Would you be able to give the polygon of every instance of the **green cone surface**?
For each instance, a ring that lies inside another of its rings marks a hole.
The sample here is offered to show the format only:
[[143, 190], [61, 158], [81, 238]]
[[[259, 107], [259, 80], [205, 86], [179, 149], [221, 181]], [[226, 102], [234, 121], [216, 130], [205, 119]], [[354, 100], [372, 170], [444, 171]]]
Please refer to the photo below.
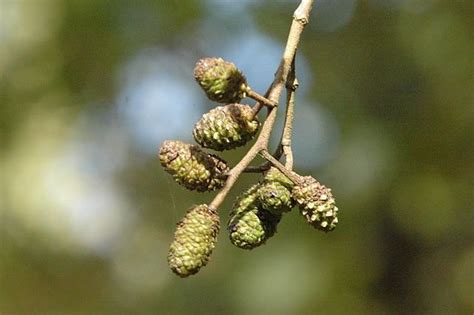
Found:
[[294, 202], [291, 196], [291, 189], [294, 185], [291, 181], [278, 170], [276, 168], [272, 167], [267, 173], [263, 182], [258, 191], [258, 197], [262, 208], [274, 214], [279, 214], [290, 211], [294, 207]]
[[246, 95], [241, 88], [246, 85], [246, 79], [239, 70], [233, 63], [225, 61], [221, 58], [205, 58], [197, 61], [194, 71], [194, 76], [199, 85], [200, 85], [210, 100], [222, 103], [230, 103], [239, 102]]
[[269, 238], [275, 234], [277, 226], [281, 218], [281, 215], [275, 215], [261, 208], [258, 202], [258, 193], [259, 185], [254, 185], [240, 196], [236, 201], [231, 212], [228, 227], [230, 234], [230, 241], [236, 246], [243, 249], [252, 249], [261, 245]]
[[168, 173], [172, 175], [176, 182], [190, 190], [196, 190], [200, 192], [207, 191], [212, 191], [221, 188], [225, 182], [225, 175], [229, 170], [225, 161], [214, 155], [202, 151], [199, 146], [185, 143], [180, 141], [176, 141], [166, 140], [160, 148], [159, 157], [161, 164]]
[[173, 241], [170, 246], [168, 258], [168, 263], [172, 271], [180, 277], [185, 277], [197, 273], [200, 269], [208, 263], [210, 256], [215, 246], [220, 226], [219, 217], [216, 211], [203, 204], [191, 208], [177, 225]]
[[335, 204], [335, 200], [332, 195], [331, 191], [332, 190], [321, 184], [311, 176], [305, 176], [301, 184], [295, 185], [292, 191], [292, 196], [299, 205], [302, 214], [312, 226], [322, 231], [327, 232], [332, 231], [336, 226], [338, 222], [337, 213], [338, 213], [338, 209]]
[[228, 105], [216, 107], [209, 112], [203, 115], [201, 119], [197, 122], [193, 131], [193, 136], [197, 143], [206, 148], [210, 148], [219, 151], [232, 149], [244, 145], [249, 141], [257, 134], [259, 126], [259, 122], [254, 116], [250, 106], [241, 104], [228, 104]]
[[267, 182], [262, 184], [261, 188], [258, 191], [258, 195], [262, 208], [275, 214], [279, 214], [290, 211], [293, 207], [294, 203], [292, 199], [290, 190], [278, 182]]

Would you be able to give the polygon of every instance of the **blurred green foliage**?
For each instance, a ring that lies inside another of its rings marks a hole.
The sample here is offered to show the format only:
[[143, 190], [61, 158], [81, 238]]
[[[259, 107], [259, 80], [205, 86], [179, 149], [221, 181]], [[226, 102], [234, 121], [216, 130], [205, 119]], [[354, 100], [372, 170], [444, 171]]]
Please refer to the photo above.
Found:
[[[474, 12], [471, 0], [336, 1], [335, 16], [347, 6], [350, 18], [330, 31], [315, 20], [332, 20], [316, 10], [305, 32], [299, 51], [313, 77], [306, 102], [320, 104], [335, 117], [339, 130], [336, 153], [323, 165], [298, 172], [312, 174], [333, 189], [341, 212], [339, 227], [327, 236], [310, 228], [295, 210], [283, 218], [276, 236], [261, 248], [245, 252], [230, 245], [223, 227], [210, 264], [195, 277], [180, 280], [167, 269], [166, 257], [174, 226], [190, 205], [208, 202], [213, 195], [183, 191], [162, 171], [156, 158], [139, 150], [118, 115], [117, 96], [128, 79], [123, 70], [129, 60], [155, 47], [170, 55], [183, 56], [183, 67], [188, 69], [191, 82], [193, 61], [198, 59], [211, 36], [201, 33], [203, 23], [214, 30], [213, 36], [235, 24], [242, 14], [247, 14], [258, 31], [284, 45], [295, 1], [245, 1], [245, 9], [235, 11], [236, 1], [176, 1], [0, 0], [0, 108], [2, 195], [0, 207], [0, 314], [410, 314], [469, 314], [474, 310], [474, 79]], [[221, 210], [223, 224], [235, 194], [259, 179], [256, 175], [244, 175]], [[223, 155], [234, 164], [245, 151], [240, 149]], [[301, 152], [296, 152], [296, 159], [312, 160]], [[87, 165], [76, 160], [93, 154]], [[168, 68], [162, 73], [165, 77], [174, 75]], [[178, 96], [166, 109], [172, 112]], [[98, 138], [104, 145], [90, 146]]]

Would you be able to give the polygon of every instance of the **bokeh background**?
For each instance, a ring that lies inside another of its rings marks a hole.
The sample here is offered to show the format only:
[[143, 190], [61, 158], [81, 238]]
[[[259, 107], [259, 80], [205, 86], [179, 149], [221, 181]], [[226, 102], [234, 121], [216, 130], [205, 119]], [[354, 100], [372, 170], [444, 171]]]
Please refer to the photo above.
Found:
[[[0, 314], [441, 314], [471, 314], [474, 310], [474, 26], [473, 1], [465, 0], [317, 0], [311, 20], [304, 33], [297, 61], [298, 88], [294, 146], [297, 172], [312, 175], [333, 189], [341, 210], [339, 228], [327, 235], [310, 228], [296, 210], [284, 216], [277, 233], [266, 245], [249, 252], [232, 247], [223, 228], [211, 261], [198, 275], [182, 280], [171, 273], [165, 260], [176, 223], [191, 204], [209, 202], [214, 195], [189, 192], [177, 185], [160, 167], [155, 153], [164, 139], [192, 141], [191, 130], [201, 115], [213, 107], [192, 79], [194, 62], [202, 56], [221, 56], [238, 64], [255, 90], [265, 92], [279, 62], [297, 1], [217, 0], [191, 1], [127, 0], [0, 0], [1, 209], [0, 222]], [[220, 211], [223, 224], [235, 195], [259, 179], [256, 175], [243, 175]], [[240, 149], [222, 155], [235, 164], [246, 150]], [[279, 139], [281, 119], [272, 141]]]

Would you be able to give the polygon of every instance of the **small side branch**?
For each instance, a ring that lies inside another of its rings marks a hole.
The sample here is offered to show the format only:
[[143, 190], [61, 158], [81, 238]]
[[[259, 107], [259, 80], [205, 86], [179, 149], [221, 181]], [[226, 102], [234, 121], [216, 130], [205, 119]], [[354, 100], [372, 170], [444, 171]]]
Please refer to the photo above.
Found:
[[292, 67], [286, 84], [287, 94], [287, 99], [286, 112], [284, 126], [280, 142], [283, 153], [286, 159], [285, 165], [289, 170], [293, 170], [293, 153], [291, 145], [292, 141], [292, 135], [294, 115], [295, 99], [295, 92], [299, 84], [297, 79], [295, 75], [295, 57], [292, 62]]
[[249, 166], [246, 168], [245, 168], [243, 172], [246, 173], [262, 173], [270, 169], [271, 165], [271, 163], [267, 163], [267, 162], [257, 166]]
[[292, 171], [288, 169], [280, 162], [271, 155], [268, 151], [264, 150], [263, 149], [260, 153], [261, 156], [267, 160], [275, 167], [279, 170], [295, 184], [299, 184], [301, 181], [301, 177]]
[[[265, 105], [264, 106], [263, 102], [257, 101], [257, 102], [252, 109], [253, 113], [254, 118], [255, 117]], [[272, 85], [270, 85], [270, 86], [267, 90], [264, 96], [267, 100], [272, 88]]]
[[270, 100], [254, 91], [248, 86], [247, 85], [244, 89], [246, 96], [255, 100], [261, 104], [266, 106], [270, 108], [277, 106], [277, 103], [273, 101]]

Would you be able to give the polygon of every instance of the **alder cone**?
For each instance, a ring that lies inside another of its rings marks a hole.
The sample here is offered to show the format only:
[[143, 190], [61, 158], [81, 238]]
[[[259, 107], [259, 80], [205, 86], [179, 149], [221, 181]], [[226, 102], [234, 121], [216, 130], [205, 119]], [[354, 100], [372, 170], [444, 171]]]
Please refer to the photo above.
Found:
[[249, 141], [254, 138], [258, 131], [259, 125], [259, 121], [253, 114], [251, 106], [240, 104], [229, 104], [224, 106], [218, 106], [202, 116], [202, 118], [197, 122], [193, 131], [194, 139], [203, 147], [219, 151], [233, 149], [244, 145]]
[[291, 211], [295, 203], [291, 195], [291, 190], [294, 185], [292, 181], [287, 178], [284, 174], [274, 167], [271, 167], [267, 173], [261, 186], [258, 191], [258, 197], [262, 208], [274, 214], [280, 214]]
[[302, 215], [305, 217], [309, 224], [318, 229], [325, 232], [332, 231], [338, 223], [338, 217], [337, 219], [338, 209], [336, 206], [335, 201], [331, 192], [331, 189], [319, 183], [317, 180], [310, 176], [304, 176], [301, 184], [295, 185], [292, 191], [292, 196], [298, 204]]
[[294, 202], [291, 196], [291, 191], [280, 183], [278, 182], [264, 182], [258, 191], [258, 197], [262, 208], [274, 214], [280, 214], [291, 211], [294, 205]]
[[204, 152], [199, 146], [185, 143], [180, 141], [175, 141], [167, 140], [162, 145], [159, 152], [160, 163], [164, 167], [165, 171], [172, 175], [176, 182], [190, 190], [197, 190], [198, 192], [211, 191], [221, 188], [225, 182], [225, 175], [229, 170], [229, 168], [224, 160], [215, 155]]
[[236, 201], [231, 212], [228, 227], [230, 240], [233, 245], [243, 249], [252, 249], [264, 244], [266, 240], [273, 236], [276, 232], [277, 226], [281, 218], [281, 215], [275, 215], [261, 208], [258, 202], [258, 194], [259, 184], [253, 186], [242, 194]]
[[209, 99], [221, 103], [232, 103], [239, 102], [245, 95], [242, 89], [247, 84], [246, 79], [237, 67], [233, 63], [225, 61], [221, 58], [213, 58], [215, 57], [201, 59], [197, 62], [194, 71], [194, 77], [206, 94]]
[[220, 227], [219, 217], [216, 211], [210, 208], [207, 205], [203, 204], [192, 207], [188, 210], [184, 217], [177, 225], [173, 241], [170, 246], [168, 258], [168, 263], [172, 271], [180, 277], [186, 277], [198, 272], [200, 268], [206, 265], [217, 241], [217, 237]]

